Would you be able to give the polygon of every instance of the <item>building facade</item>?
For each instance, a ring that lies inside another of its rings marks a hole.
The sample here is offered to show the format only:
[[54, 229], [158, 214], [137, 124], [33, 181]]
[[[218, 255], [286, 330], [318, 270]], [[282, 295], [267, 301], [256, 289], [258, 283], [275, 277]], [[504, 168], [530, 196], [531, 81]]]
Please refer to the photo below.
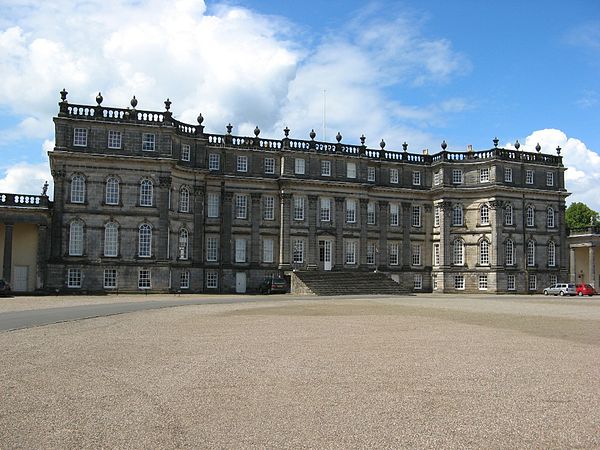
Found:
[[405, 142], [402, 152], [387, 151], [383, 139], [377, 149], [368, 148], [362, 135], [360, 145], [345, 145], [339, 132], [334, 143], [318, 142], [313, 130], [308, 141], [290, 138], [287, 127], [281, 140], [261, 138], [258, 126], [251, 137], [233, 136], [231, 124], [223, 135], [205, 133], [201, 114], [195, 126], [174, 119], [167, 99], [164, 112], [139, 110], [134, 96], [128, 109], [103, 107], [100, 93], [94, 105], [70, 104], [63, 89], [55, 124], [56, 146], [49, 154], [54, 184], [54, 202], [46, 287], [74, 291], [129, 291], [254, 292], [265, 276], [303, 270], [336, 271], [382, 271], [415, 291], [463, 292], [539, 292], [546, 285], [568, 277], [568, 257], [564, 221], [566, 192], [562, 156], [519, 151], [494, 147], [485, 151], [447, 152], [445, 141], [439, 154], [409, 153]]

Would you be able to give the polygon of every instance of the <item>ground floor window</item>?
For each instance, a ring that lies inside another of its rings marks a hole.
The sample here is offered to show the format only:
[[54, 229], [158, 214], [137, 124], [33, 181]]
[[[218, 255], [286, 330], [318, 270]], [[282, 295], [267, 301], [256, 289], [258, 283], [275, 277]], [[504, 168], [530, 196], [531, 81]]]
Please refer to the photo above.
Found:
[[180, 276], [180, 288], [183, 289], [189, 289], [190, 285], [190, 272], [188, 271], [183, 271]]
[[486, 274], [481, 274], [483, 275], [479, 275], [479, 290], [487, 290], [488, 288], [488, 275]]
[[81, 269], [68, 269], [67, 280], [67, 286], [70, 288], [80, 288], [82, 284], [82, 274]]
[[510, 274], [508, 275], [507, 276], [507, 290], [512, 291], [516, 290], [515, 274]]
[[414, 289], [417, 290], [421, 290], [423, 287], [423, 281], [422, 274], [415, 274], [414, 277]]
[[346, 241], [345, 244], [345, 263], [348, 264], [356, 264], [356, 253], [357, 245], [356, 241]]
[[304, 241], [302, 240], [295, 240], [293, 243], [293, 263], [296, 264], [302, 264], [304, 261]]
[[550, 275], [550, 285], [558, 284], [557, 283], [557, 275]]
[[530, 275], [529, 278], [529, 290], [536, 290], [537, 288], [537, 276], [535, 275]]
[[438, 276], [437, 274], [433, 274], [432, 277], [432, 281], [433, 289], [436, 290], [438, 289]]
[[141, 289], [150, 289], [151, 287], [151, 273], [149, 269], [140, 269], [139, 271], [138, 282], [138, 288]]
[[367, 243], [367, 248], [366, 263], [369, 265], [374, 265], [375, 263], [376, 244], [372, 242]]
[[454, 287], [455, 289], [464, 290], [465, 288], [465, 280], [464, 275], [455, 275], [454, 278]]
[[218, 272], [216, 271], [208, 271], [206, 274], [206, 288], [213, 289], [219, 288], [218, 287]]
[[105, 269], [104, 272], [104, 288], [107, 289], [113, 289], [117, 288], [117, 270], [115, 269]]
[[389, 264], [392, 265], [398, 265], [399, 263], [399, 245], [396, 243], [390, 243], [388, 246], [388, 256]]

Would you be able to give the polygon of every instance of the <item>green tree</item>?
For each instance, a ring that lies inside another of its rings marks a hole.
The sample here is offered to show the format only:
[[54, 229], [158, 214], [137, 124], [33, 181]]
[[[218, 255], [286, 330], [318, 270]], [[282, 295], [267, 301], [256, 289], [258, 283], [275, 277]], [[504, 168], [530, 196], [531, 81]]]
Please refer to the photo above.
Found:
[[573, 230], [578, 228], [582, 228], [594, 225], [598, 222], [598, 213], [583, 203], [579, 202], [574, 202], [567, 209], [565, 215], [566, 224], [568, 229]]

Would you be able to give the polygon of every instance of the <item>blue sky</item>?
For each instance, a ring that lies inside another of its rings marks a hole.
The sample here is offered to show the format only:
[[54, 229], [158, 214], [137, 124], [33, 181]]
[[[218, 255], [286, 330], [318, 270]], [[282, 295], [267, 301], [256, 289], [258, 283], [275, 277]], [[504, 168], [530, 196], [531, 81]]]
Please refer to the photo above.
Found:
[[[571, 201], [583, 201], [600, 211], [600, 51], [600, 1], [407, 1], [403, 2], [315, 1], [291, 2], [256, 0], [221, 2], [185, 0], [162, 1], [104, 0], [38, 2], [30, 0], [0, 0], [0, 115], [0, 190], [37, 193], [48, 176], [46, 151], [52, 150], [52, 117], [57, 111], [58, 92], [65, 86], [73, 103], [92, 103], [97, 91], [103, 91], [105, 105], [126, 106], [133, 94], [140, 100], [139, 108], [162, 108], [162, 102], [169, 96], [175, 116], [190, 123], [202, 111], [208, 131], [223, 132], [228, 121], [235, 125], [234, 133], [249, 135], [257, 124], [266, 136], [278, 138], [284, 125], [292, 128], [291, 136], [305, 139], [312, 128], [330, 141], [339, 130], [345, 142], [356, 143], [363, 132], [372, 148], [384, 137], [390, 149], [399, 149], [406, 139], [412, 152], [437, 151], [443, 138], [452, 150], [463, 151], [469, 143], [477, 149], [490, 148], [495, 135], [505, 147], [519, 139], [527, 152], [539, 141], [545, 152], [553, 152], [557, 145], [562, 146]], [[324, 103], [327, 120], [323, 127]]]

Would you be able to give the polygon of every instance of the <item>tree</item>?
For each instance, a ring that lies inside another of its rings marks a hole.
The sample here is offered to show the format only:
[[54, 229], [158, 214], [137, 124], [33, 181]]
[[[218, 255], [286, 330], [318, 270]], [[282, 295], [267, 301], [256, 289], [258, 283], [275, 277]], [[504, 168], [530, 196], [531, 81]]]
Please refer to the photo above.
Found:
[[568, 230], [575, 230], [573, 229], [588, 227], [597, 223], [598, 219], [598, 213], [583, 203], [579, 202], [575, 202], [568, 207], [565, 214], [565, 219]]

